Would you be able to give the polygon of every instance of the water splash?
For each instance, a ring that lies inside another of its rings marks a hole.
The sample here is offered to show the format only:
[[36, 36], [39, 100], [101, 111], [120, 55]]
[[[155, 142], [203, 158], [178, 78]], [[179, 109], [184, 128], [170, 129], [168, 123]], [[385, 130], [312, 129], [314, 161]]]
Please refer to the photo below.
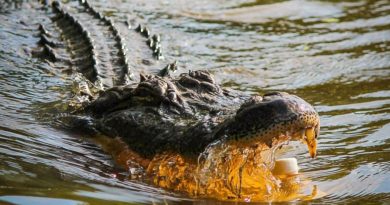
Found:
[[286, 136], [277, 142], [270, 148], [264, 144], [260, 143], [255, 143], [250, 146], [237, 142], [230, 142], [223, 140], [214, 143], [208, 147], [199, 157], [197, 161], [174, 153], [166, 153], [158, 155], [150, 162], [146, 171], [147, 175], [151, 176], [153, 183], [157, 186], [184, 193], [194, 197], [209, 197], [221, 200], [250, 201], [289, 201], [299, 199], [312, 199], [316, 194], [314, 190], [307, 196], [303, 195], [303, 190], [307, 187], [308, 181], [302, 175], [290, 176], [274, 176], [272, 170], [274, 163], [276, 150], [287, 143], [291, 137]]

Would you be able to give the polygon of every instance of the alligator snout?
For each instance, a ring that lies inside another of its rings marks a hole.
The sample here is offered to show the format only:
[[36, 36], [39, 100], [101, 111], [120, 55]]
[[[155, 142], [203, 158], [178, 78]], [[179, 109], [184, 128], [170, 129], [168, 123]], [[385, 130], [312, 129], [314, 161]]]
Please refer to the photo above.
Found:
[[276, 145], [278, 139], [282, 136], [292, 140], [302, 140], [308, 147], [310, 155], [312, 158], [316, 157], [316, 150], [317, 144], [316, 140], [319, 134], [320, 122], [319, 115], [311, 105], [299, 97], [283, 92], [271, 92], [273, 93], [268, 93], [263, 96], [258, 96], [252, 97], [242, 104], [240, 108], [237, 112], [234, 118], [227, 127], [224, 133], [228, 138], [243, 142], [254, 143], [261, 142], [271, 147]]

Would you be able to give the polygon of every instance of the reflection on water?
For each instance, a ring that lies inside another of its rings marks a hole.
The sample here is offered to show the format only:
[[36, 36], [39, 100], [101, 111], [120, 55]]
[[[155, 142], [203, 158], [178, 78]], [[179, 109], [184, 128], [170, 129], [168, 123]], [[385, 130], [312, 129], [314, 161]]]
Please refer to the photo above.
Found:
[[[109, 14], [118, 22], [130, 18], [148, 24], [152, 31], [162, 33], [162, 43], [168, 59], [178, 59], [181, 72], [197, 69], [209, 69], [224, 86], [250, 93], [262, 93], [267, 90], [285, 90], [298, 95], [314, 105], [319, 112], [322, 124], [317, 159], [311, 160], [304, 146], [292, 143], [279, 153], [280, 157], [296, 157], [303, 175], [327, 195], [313, 201], [320, 203], [349, 202], [389, 202], [390, 195], [390, 82], [390, 3], [386, 0], [337, 1], [255, 1], [237, 0], [225, 2], [221, 0], [205, 1], [187, 1], [181, 0], [169, 1], [155, 0], [149, 1], [129, 0], [125, 2], [113, 0], [93, 2], [96, 8]], [[36, 27], [38, 22], [49, 23], [44, 10], [36, 9], [35, 3], [9, 4], [0, 1], [0, 133], [0, 201], [15, 203], [42, 201], [61, 204], [75, 204], [79, 202], [100, 203], [148, 203], [152, 202], [187, 203], [189, 199], [183, 196], [167, 192], [128, 178], [128, 173], [115, 165], [110, 156], [88, 138], [56, 128], [50, 120], [50, 115], [60, 112], [65, 101], [71, 97], [70, 89], [72, 81], [68, 75], [44, 60], [30, 58], [28, 50], [35, 46], [38, 40]], [[212, 204], [212, 200], [190, 202]]]

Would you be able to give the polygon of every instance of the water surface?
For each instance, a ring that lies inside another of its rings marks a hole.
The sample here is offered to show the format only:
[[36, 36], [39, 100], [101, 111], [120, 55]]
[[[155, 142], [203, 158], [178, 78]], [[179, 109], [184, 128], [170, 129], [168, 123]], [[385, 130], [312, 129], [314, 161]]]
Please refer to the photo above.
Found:
[[[319, 139], [318, 156], [315, 160], [310, 159], [305, 146], [293, 143], [280, 155], [297, 157], [303, 175], [327, 195], [312, 201], [318, 203], [390, 203], [390, 4], [387, 0], [379, 1], [303, 1], [257, 1], [239, 0], [229, 1], [215, 0], [211, 1], [157, 0], [146, 1], [136, 0], [93, 1], [95, 7], [119, 22], [128, 18], [147, 24], [154, 32], [161, 33], [163, 48], [168, 59], [178, 59], [181, 73], [189, 70], [208, 69], [225, 87], [253, 94], [276, 90], [281, 90], [297, 94], [315, 106], [321, 117], [321, 135]], [[49, 23], [44, 10], [39, 10], [38, 4], [1, 1], [0, 12], [0, 195], [0, 201], [19, 204], [70, 204], [89, 203], [94, 204], [175, 203], [214, 204], [213, 200], [193, 200], [183, 195], [163, 190], [128, 178], [126, 172], [115, 165], [110, 155], [106, 153], [88, 137], [60, 129], [50, 120], [71, 96], [72, 79], [63, 69], [41, 59], [32, 58], [29, 51], [38, 41], [37, 23], [44, 22]]]

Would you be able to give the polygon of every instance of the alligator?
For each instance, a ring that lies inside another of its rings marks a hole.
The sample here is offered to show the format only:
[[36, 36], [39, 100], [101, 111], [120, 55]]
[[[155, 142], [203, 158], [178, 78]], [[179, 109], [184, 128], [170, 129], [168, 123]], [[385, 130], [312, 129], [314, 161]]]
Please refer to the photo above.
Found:
[[[204, 70], [191, 71], [174, 76], [171, 74], [178, 69], [177, 62], [167, 64], [161, 70], [157, 68], [164, 60], [160, 36], [156, 34], [152, 35], [150, 30], [143, 25], [134, 26], [131, 21], [115, 22], [100, 12], [87, 0], [80, 0], [76, 5], [73, 1], [73, 7], [69, 8], [56, 1], [46, 2], [45, 9], [52, 9], [51, 16], [52, 25], [39, 25], [39, 46], [32, 51], [33, 56], [41, 58], [62, 69], [71, 68], [72, 72], [80, 73], [82, 78], [77, 96], [81, 105], [62, 120], [74, 129], [82, 129], [119, 139], [135, 157], [127, 157], [138, 163], [137, 167], [158, 176], [160, 181], [162, 176], [162, 166], [170, 156], [180, 156], [175, 162], [182, 160], [192, 168], [214, 150], [236, 147], [243, 154], [249, 149], [280, 148], [286, 141], [301, 140], [306, 143], [311, 157], [316, 157], [316, 149], [320, 126], [319, 115], [311, 105], [297, 96], [283, 92], [270, 92], [263, 95], [252, 96], [224, 88], [217, 84], [212, 74]], [[195, 170], [187, 169], [186, 177], [174, 176], [169, 185], [154, 181], [157, 185], [181, 191], [188, 191], [194, 175], [189, 174]], [[239, 197], [243, 194], [242, 185], [238, 191], [230, 185], [230, 192]], [[150, 73], [143, 73], [136, 67], [148, 66]], [[134, 60], [137, 56], [143, 55], [150, 60]], [[139, 45], [140, 49], [133, 49], [133, 45], [127, 44], [130, 42]], [[183, 175], [183, 171], [173, 171], [173, 175]], [[199, 189], [199, 182], [197, 180], [195, 189]], [[235, 155], [233, 151], [227, 154]], [[122, 34], [127, 33], [126, 39]], [[124, 164], [129, 167], [128, 161]], [[136, 71], [140, 77], [135, 76]], [[142, 50], [141, 54], [136, 52]]]

